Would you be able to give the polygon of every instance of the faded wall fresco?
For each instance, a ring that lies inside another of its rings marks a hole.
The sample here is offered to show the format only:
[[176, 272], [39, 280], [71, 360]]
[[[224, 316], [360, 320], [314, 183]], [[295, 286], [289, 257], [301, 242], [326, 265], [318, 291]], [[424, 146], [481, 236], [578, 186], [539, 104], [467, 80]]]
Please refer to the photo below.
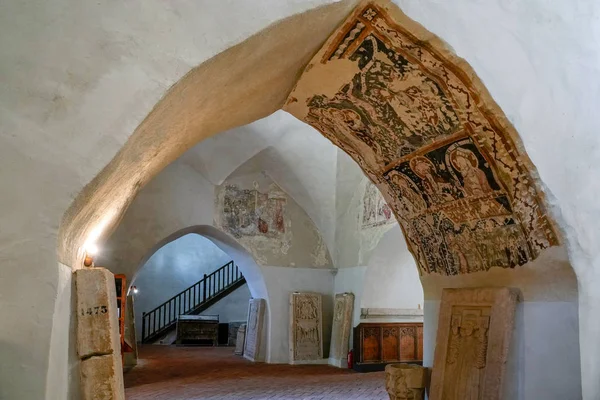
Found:
[[540, 193], [532, 176], [534, 168], [519, 144], [518, 135], [467, 64], [449, 52], [440, 41], [386, 1], [364, 2], [332, 36], [311, 62], [288, 99], [285, 109], [313, 126], [357, 161], [370, 178], [382, 191], [402, 227], [411, 250], [422, 272], [450, 275], [487, 270], [492, 267], [514, 267], [535, 259], [543, 249], [558, 244], [558, 238], [544, 210]]
[[394, 224], [396, 221], [392, 214], [392, 210], [387, 204], [385, 200], [377, 188], [372, 182], [368, 181], [365, 186], [363, 198], [363, 204], [362, 221], [361, 225], [362, 229], [375, 227], [383, 225]]
[[273, 184], [268, 187], [265, 193], [260, 192], [257, 184], [255, 189], [241, 189], [234, 185], [226, 185], [224, 189], [223, 202], [223, 227], [236, 238], [259, 235], [283, 240], [290, 239], [285, 237], [286, 227], [285, 215], [286, 195], [277, 185]]
[[260, 172], [233, 174], [221, 185], [216, 188], [215, 211], [215, 226], [230, 234], [251, 253], [257, 262], [262, 265], [297, 267], [331, 267], [332, 263], [327, 247], [313, 222], [293, 199], [264, 173]]

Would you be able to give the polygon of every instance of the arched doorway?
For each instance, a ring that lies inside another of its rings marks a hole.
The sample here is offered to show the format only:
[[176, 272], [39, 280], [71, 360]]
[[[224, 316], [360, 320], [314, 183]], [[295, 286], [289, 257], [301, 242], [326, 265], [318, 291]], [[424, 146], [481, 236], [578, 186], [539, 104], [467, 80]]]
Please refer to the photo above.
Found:
[[[459, 287], [476, 283], [494, 284], [488, 277], [463, 280], [448, 277], [484, 273], [493, 268], [501, 268], [498, 273], [516, 286], [529, 289], [524, 276], [529, 272], [543, 280], [544, 272], [539, 265], [516, 268], [536, 259], [542, 250], [558, 244], [557, 234], [544, 210], [542, 193], [535, 180], [535, 170], [523, 151], [517, 135], [471, 70], [444, 47], [440, 41], [396, 11], [394, 16], [406, 23], [411, 32], [391, 23], [390, 36], [404, 34], [407, 43], [421, 54], [427, 50], [433, 58], [421, 62], [424, 69], [448, 68], [453, 74], [445, 74], [446, 83], [421, 71], [406, 82], [404, 74], [415, 74], [417, 61], [408, 56], [401, 59], [375, 38], [369, 39], [371, 52], [380, 53], [391, 60], [355, 53], [354, 61], [344, 57], [346, 45], [336, 39], [337, 48], [323, 56], [322, 63], [337, 57], [336, 66], [348, 61], [362, 63], [361, 69], [378, 68], [385, 73], [379, 82], [390, 81], [389, 87], [373, 90], [372, 96], [383, 98], [396, 113], [408, 108], [409, 118], [398, 125], [414, 124], [424, 126], [405, 135], [412, 140], [400, 138], [401, 146], [393, 148], [381, 132], [368, 132], [372, 127], [382, 130], [389, 128], [375, 123], [377, 112], [365, 113], [372, 106], [368, 98], [344, 99], [353, 104], [351, 109], [336, 106], [327, 99], [316, 99], [309, 84], [323, 85], [323, 80], [304, 78], [304, 82], [289, 100], [286, 107], [299, 117], [316, 126], [333, 141], [352, 155], [374, 182], [381, 188], [402, 223], [411, 249], [424, 276], [421, 280], [439, 283], [429, 286], [439, 290], [452, 282]], [[206, 99], [195, 97], [183, 105], [181, 101], [200, 78], [214, 73], [220, 61], [239, 56], [241, 49], [237, 47], [214, 62], [199, 68], [179, 83], [169, 94], [176, 102], [162, 101], [107, 169], [88, 187], [66, 216], [59, 253], [75, 265], [79, 265], [86, 242], [102, 237], [116, 221], [140, 187], [158, 170], [175, 157], [179, 150], [202, 138], [234, 125], [251, 121], [281, 102], [280, 86], [242, 115], [221, 125], [214, 123], [209, 112], [224, 111], [205, 108], [204, 118], [194, 118], [191, 124], [182, 124], [194, 134], [186, 138], [184, 129], [176, 133], [185, 140], [178, 142], [166, 137], [172, 127], [175, 132], [182, 126], [180, 115], [188, 115]], [[367, 87], [368, 71], [355, 82], [353, 73], [336, 75], [335, 87], [322, 89], [334, 97], [354, 96], [354, 89]], [[357, 25], [350, 32], [352, 41], [365, 25], [377, 15], [377, 9], [363, 8], [349, 21]], [[486, 216], [475, 215], [473, 221], [464, 219], [473, 203], [485, 202]], [[488, 242], [489, 257], [480, 257], [478, 234]], [[349, 3], [343, 3], [338, 9], [328, 8], [320, 11], [332, 20]], [[145, 167], [124, 178], [120, 176], [124, 168], [138, 163]], [[244, 90], [263, 82], [264, 76], [250, 75]], [[117, 194], [114, 187], [106, 183], [119, 181], [124, 191]], [[295, 80], [286, 74], [285, 82], [273, 82], [285, 87]], [[142, 154], [142, 162], [138, 159], [142, 143], [150, 143]], [[527, 290], [529, 300], [536, 300], [539, 293]], [[416, 94], [410, 82], [417, 82], [416, 92], [426, 93], [425, 99]], [[305, 100], [316, 101], [314, 109], [308, 110]], [[433, 214], [421, 219], [423, 210], [431, 210]], [[430, 134], [443, 136], [443, 140], [429, 138]], [[503, 146], [498, 152], [488, 149], [497, 145]], [[399, 73], [389, 63], [401, 65]], [[439, 217], [442, 208], [447, 217]], [[245, 90], [236, 100], [248, 94]], [[246, 50], [253, 45], [245, 42]], [[503, 249], [506, 240], [510, 245]]]

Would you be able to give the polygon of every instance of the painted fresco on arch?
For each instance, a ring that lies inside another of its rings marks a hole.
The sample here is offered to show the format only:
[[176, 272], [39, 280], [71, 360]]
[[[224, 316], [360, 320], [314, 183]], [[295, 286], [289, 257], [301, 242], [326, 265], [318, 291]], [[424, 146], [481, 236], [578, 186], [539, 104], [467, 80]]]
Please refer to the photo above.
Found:
[[[310, 63], [289, 97], [284, 109], [313, 126], [357, 161], [370, 178], [377, 183], [398, 220], [422, 273], [453, 275], [487, 270], [492, 267], [512, 268], [535, 259], [543, 249], [558, 244], [558, 238], [543, 206], [541, 195], [531, 176], [534, 167], [518, 146], [518, 135], [466, 64], [451, 54], [427, 32], [386, 1], [364, 2], [333, 35]], [[321, 72], [328, 78], [326, 83], [314, 79]]]
[[235, 185], [226, 185], [223, 199], [223, 214], [222, 218], [223, 228], [237, 238], [244, 236], [263, 236], [273, 238], [278, 238], [286, 232], [285, 220], [285, 206], [287, 201], [285, 193], [274, 185], [270, 186], [267, 192], [261, 192], [256, 184], [254, 189], [242, 189]]

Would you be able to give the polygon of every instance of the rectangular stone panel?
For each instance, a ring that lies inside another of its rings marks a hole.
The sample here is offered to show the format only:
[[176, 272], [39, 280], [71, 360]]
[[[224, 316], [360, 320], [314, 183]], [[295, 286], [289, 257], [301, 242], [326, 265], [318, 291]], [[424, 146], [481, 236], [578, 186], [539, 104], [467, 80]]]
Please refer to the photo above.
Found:
[[447, 289], [443, 291], [438, 325], [430, 396], [430, 400], [497, 400], [502, 399], [503, 382], [510, 341], [514, 323], [514, 317], [518, 294], [516, 290], [508, 288], [474, 288], [472, 289]]
[[241, 325], [245, 325], [247, 321], [236, 321], [234, 322], [229, 322], [228, 325], [228, 346], [234, 346], [235, 348], [237, 341], [237, 333]]
[[350, 293], [335, 294], [334, 307], [334, 314], [333, 319], [329, 358], [329, 364], [339, 367], [347, 367], [347, 354], [349, 350], [349, 341], [352, 329], [352, 322], [354, 303], [354, 294]]
[[138, 355], [137, 343], [136, 338], [135, 315], [134, 310], [134, 299], [132, 295], [128, 295], [127, 298], [125, 324], [124, 335], [125, 333], [125, 342], [129, 347], [132, 350], [124, 353], [124, 366], [128, 367], [132, 367], [137, 365]]
[[246, 327], [246, 334], [243, 353], [244, 357], [253, 361], [260, 361], [261, 342], [265, 307], [266, 303], [264, 299], [250, 299], [249, 304], [249, 308], [248, 321]]
[[124, 391], [123, 376], [120, 353], [107, 355], [95, 356], [81, 361], [81, 371], [82, 399], [89, 400], [125, 400]]
[[79, 357], [83, 359], [92, 355], [120, 354], [120, 337], [119, 333], [114, 275], [109, 271], [103, 268], [86, 268], [75, 271], [77, 314], [77, 349]]
[[246, 334], [246, 326], [247, 326], [244, 322], [238, 329], [236, 334], [237, 334], [235, 345], [235, 347], [234, 354], [238, 355], [242, 355], [243, 354], [245, 338]]
[[321, 361], [323, 357], [322, 318], [322, 295], [317, 293], [305, 293], [295, 292], [290, 294], [290, 364], [314, 361]]

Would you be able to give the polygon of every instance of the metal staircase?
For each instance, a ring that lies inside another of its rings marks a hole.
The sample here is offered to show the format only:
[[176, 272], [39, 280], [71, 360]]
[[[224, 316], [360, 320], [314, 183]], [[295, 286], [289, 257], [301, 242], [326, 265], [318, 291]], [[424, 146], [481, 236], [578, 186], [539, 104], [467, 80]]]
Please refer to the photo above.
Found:
[[234, 262], [231, 261], [208, 275], [205, 274], [203, 279], [168, 300], [148, 313], [143, 313], [142, 326], [142, 343], [152, 343], [175, 327], [176, 322], [179, 315], [198, 314], [225, 297], [247, 282]]

